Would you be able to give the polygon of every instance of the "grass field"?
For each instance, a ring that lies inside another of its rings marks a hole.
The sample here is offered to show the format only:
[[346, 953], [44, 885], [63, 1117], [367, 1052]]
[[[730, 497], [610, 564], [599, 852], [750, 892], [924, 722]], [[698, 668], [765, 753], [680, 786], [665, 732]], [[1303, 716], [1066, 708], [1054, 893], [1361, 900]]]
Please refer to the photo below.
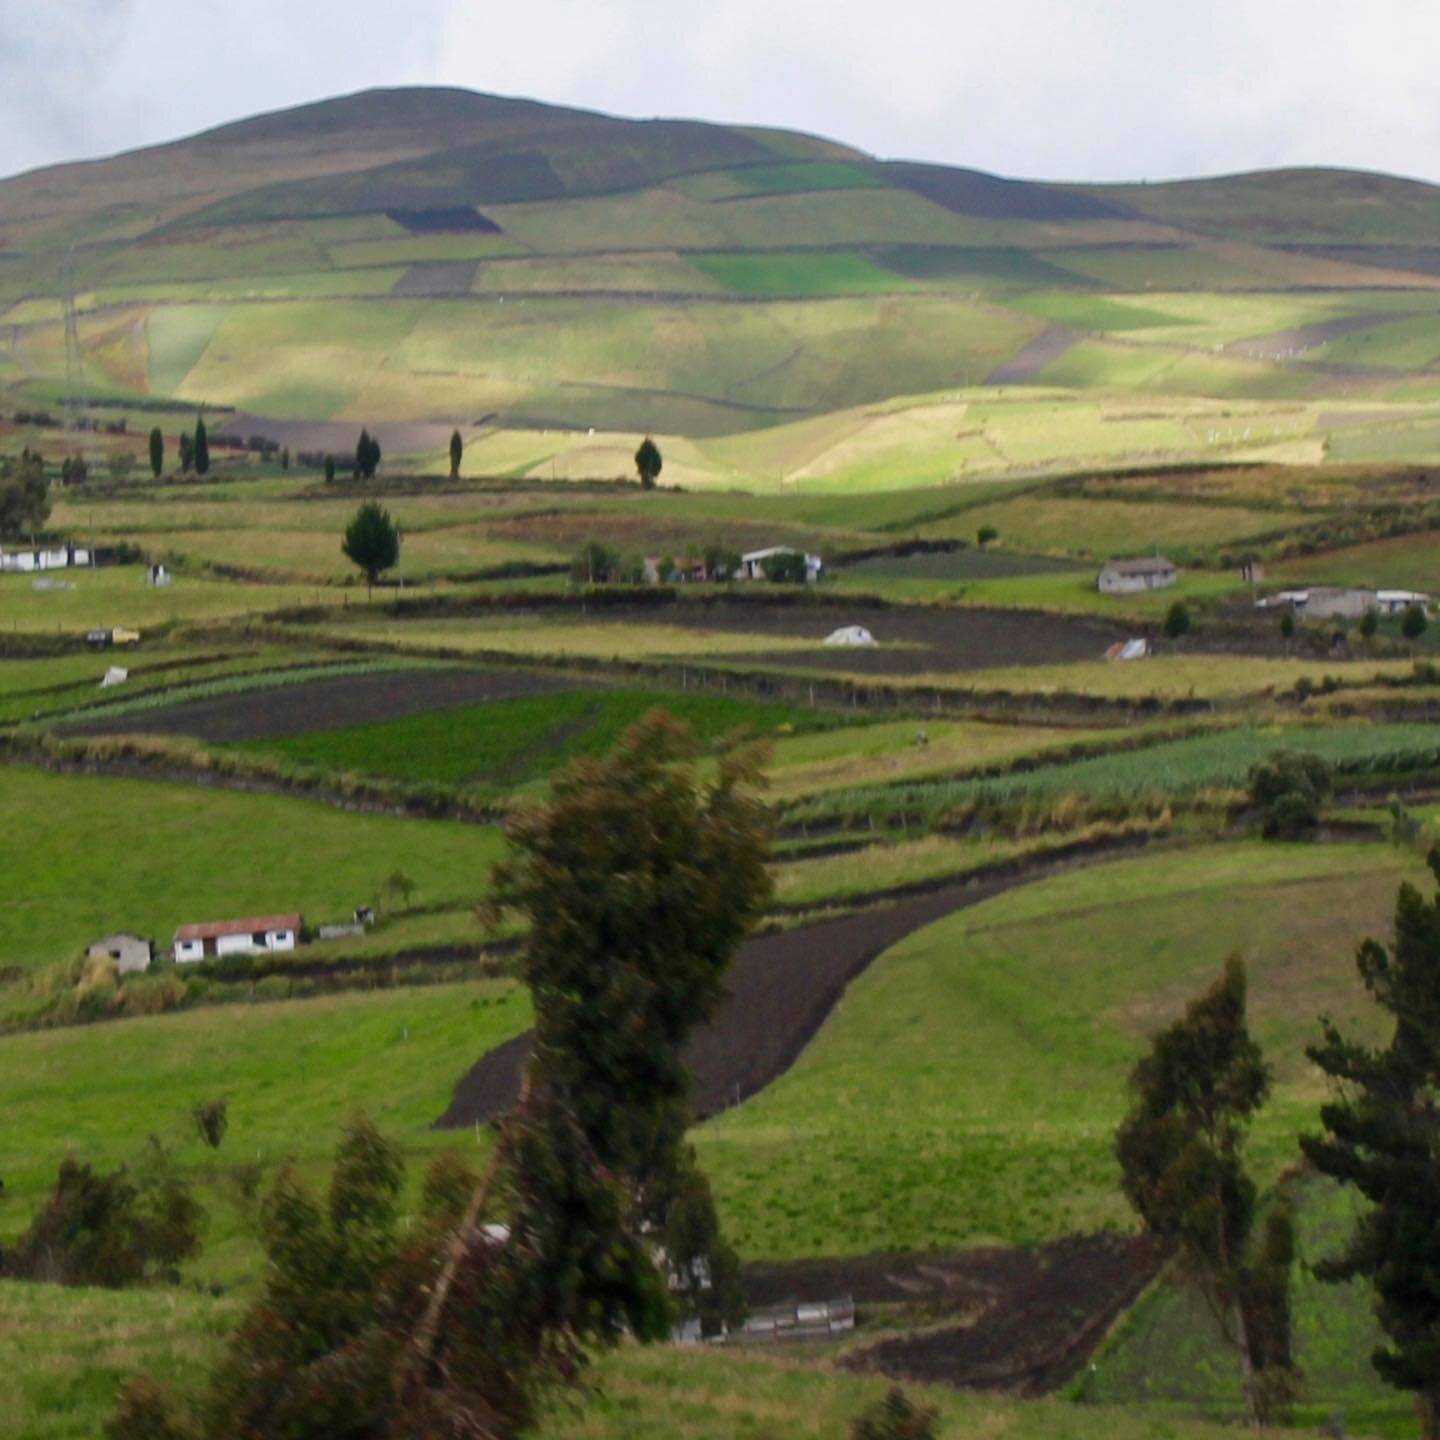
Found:
[[818, 728], [841, 722], [836, 717], [724, 696], [625, 689], [581, 691], [505, 700], [420, 715], [381, 724], [357, 726], [280, 739], [248, 742], [242, 748], [322, 767], [449, 784], [482, 784], [499, 789], [525, 785], [576, 756], [600, 754], [608, 749], [625, 729], [658, 705], [691, 727], [705, 745], [742, 728], [759, 737], [798, 727]]
[[[290, 1158], [311, 1172], [333, 1153], [343, 1119], [360, 1107], [411, 1156], [428, 1156], [440, 1148], [474, 1148], [474, 1136], [436, 1135], [428, 1126], [447, 1105], [454, 1082], [479, 1055], [529, 1024], [528, 997], [504, 981], [217, 1007], [101, 1025], [6, 1036], [6, 1124], [0, 1143], [0, 1162], [8, 1184], [0, 1204], [0, 1235], [21, 1231], [65, 1154], [114, 1164], [134, 1155], [152, 1132], [176, 1147], [176, 1161], [197, 1174], [212, 1192], [215, 1219], [205, 1251], [193, 1265], [198, 1274], [232, 1281], [254, 1273], [254, 1238], [239, 1225], [222, 1189], [231, 1166], [254, 1161], [270, 1172]], [[192, 1104], [217, 1097], [227, 1100], [229, 1125], [224, 1148], [213, 1152], [198, 1139], [188, 1117]], [[104, 1084], [95, 1082], [96, 1045], [104, 1047]]]
[[[0, 1339], [13, 1362], [0, 1371], [0, 1406], [9, 1419], [8, 1440], [97, 1440], [119, 1382], [139, 1369], [183, 1386], [197, 1384], [241, 1310], [238, 1300], [172, 1291], [119, 1293], [0, 1282]], [[885, 1381], [806, 1366], [784, 1355], [625, 1346], [599, 1359], [588, 1377], [589, 1390], [557, 1405], [538, 1433], [543, 1440], [777, 1440], [782, 1436], [835, 1440], [854, 1416], [885, 1393]], [[906, 1387], [914, 1400], [939, 1410], [938, 1440], [982, 1435], [991, 1440], [1217, 1440], [1228, 1432], [1216, 1426], [1110, 1406], [1074, 1406], [1061, 1401], [1028, 1402], [964, 1395], [938, 1387]]]
[[500, 854], [499, 832], [480, 826], [351, 814], [309, 801], [147, 781], [55, 775], [7, 765], [0, 772], [0, 793], [7, 813], [25, 815], [26, 844], [10, 867], [10, 893], [0, 912], [0, 954], [5, 964], [29, 967], [78, 956], [97, 937], [126, 929], [167, 945], [174, 929], [187, 922], [299, 911], [312, 923], [347, 918], [355, 905], [372, 901], [385, 877], [399, 867], [417, 881], [416, 904], [477, 902], [485, 893], [489, 867]]
[[1256, 1158], [1269, 1178], [1295, 1157], [1294, 1135], [1313, 1120], [1321, 1084], [1300, 1053], [1321, 1011], [1374, 1028], [1353, 969], [1353, 947], [1364, 935], [1385, 933], [1398, 879], [1422, 872], [1418, 859], [1378, 846], [1290, 847], [1247, 843], [1159, 854], [1095, 867], [1030, 885], [931, 926], [896, 946], [857, 981], [794, 1068], [762, 1094], [702, 1127], [696, 1141], [733, 1234], [744, 1254], [772, 1256], [913, 1249], [994, 1240], [1026, 1244], [1073, 1231], [1130, 1223], [1109, 1147], [1123, 1108], [1125, 1075], [1151, 1032], [1213, 978], [1228, 951], [1241, 950], [1252, 968], [1252, 1022], [1277, 1070], [1277, 1095], [1256, 1126]]

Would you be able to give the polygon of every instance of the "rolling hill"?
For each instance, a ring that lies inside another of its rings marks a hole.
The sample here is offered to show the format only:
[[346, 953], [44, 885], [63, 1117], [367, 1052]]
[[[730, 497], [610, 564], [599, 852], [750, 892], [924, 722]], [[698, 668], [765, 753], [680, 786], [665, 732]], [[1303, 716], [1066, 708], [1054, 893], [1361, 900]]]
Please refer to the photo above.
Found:
[[[1440, 399], [1440, 189], [1389, 177], [1319, 169], [1128, 187], [1052, 185], [936, 165], [878, 160], [840, 143], [797, 133], [678, 120], [632, 120], [461, 90], [373, 90], [242, 121], [165, 145], [0, 180], [0, 381], [15, 404], [54, 404], [66, 377], [61, 296], [74, 283], [89, 397], [234, 408], [252, 430], [290, 421], [287, 443], [333, 443], [303, 425], [422, 422], [513, 430], [651, 431], [699, 441], [794, 426], [913, 395], [931, 410], [967, 389], [1041, 386], [1065, 399], [1139, 394], [1173, 421], [1177, 401], [1301, 408], [1298, 422], [1249, 426], [1286, 445], [1353, 423], [1390, 430]], [[1019, 445], [967, 423], [949, 433], [945, 472], [1021, 467], [1038, 457], [1114, 455], [1115, 443]], [[1204, 405], [1155, 453], [1186, 454], [1220, 443]], [[866, 475], [893, 470], [891, 447], [856, 462]], [[390, 453], [440, 448], [423, 426]], [[788, 477], [792, 468], [766, 454], [757, 469]], [[1421, 454], [1435, 442], [1433, 425], [1412, 440]], [[1144, 447], [1118, 429], [1120, 454]], [[826, 451], [803, 445], [802, 469]], [[698, 466], [730, 473], [727, 456]], [[841, 429], [873, 428], [871, 412]]]

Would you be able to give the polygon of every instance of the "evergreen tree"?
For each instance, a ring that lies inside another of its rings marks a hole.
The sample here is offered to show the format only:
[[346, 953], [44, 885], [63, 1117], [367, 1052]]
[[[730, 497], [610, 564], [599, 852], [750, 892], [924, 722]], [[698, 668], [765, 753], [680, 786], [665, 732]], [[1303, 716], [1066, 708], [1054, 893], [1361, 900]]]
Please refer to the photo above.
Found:
[[333, 455], [327, 454], [324, 459], [324, 476], [326, 483], [333, 483], [336, 471], [335, 459]]
[[367, 429], [363, 429], [357, 444], [355, 458], [355, 473], [358, 478], [373, 479], [382, 457], [380, 444], [369, 433]]
[[639, 446], [634, 458], [641, 485], [645, 488], [653, 488], [663, 467], [663, 462], [660, 450], [651, 437], [647, 436]]
[[44, 465], [39, 455], [31, 452], [26, 448], [19, 457], [0, 460], [0, 538], [10, 538], [33, 532], [43, 527], [50, 513], [51, 503]]
[[[1278, 1234], [1253, 1261], [1248, 1255], [1256, 1214], [1256, 1189], [1243, 1164], [1243, 1142], [1247, 1126], [1269, 1094], [1270, 1072], [1246, 1026], [1246, 971], [1240, 958], [1231, 956], [1219, 981], [1186, 1008], [1185, 1016], [1154, 1037], [1150, 1052], [1137, 1063], [1130, 1077], [1132, 1108], [1116, 1134], [1116, 1149], [1126, 1196], [1151, 1233], [1179, 1247], [1184, 1279], [1202, 1294], [1239, 1362], [1249, 1423], [1258, 1425], [1275, 1402], [1293, 1388], [1289, 1364], [1288, 1261]], [[1263, 1292], [1265, 1306], [1254, 1301]]]
[[178, 437], [177, 446], [182, 475], [189, 475], [194, 463], [194, 443], [190, 433], [182, 431]]
[[[1440, 1102], [1440, 893], [1427, 902], [1408, 881], [1399, 887], [1390, 947], [1368, 938], [1357, 950], [1357, 967], [1363, 985], [1393, 1024], [1387, 1045], [1373, 1049], [1345, 1036], [1331, 1019], [1322, 1019], [1322, 1040], [1306, 1049], [1308, 1057], [1337, 1084], [1333, 1099], [1320, 1110], [1325, 1134], [1302, 1136], [1301, 1149], [1318, 1171], [1356, 1189], [1370, 1203], [1342, 1253], [1316, 1266], [1316, 1273], [1327, 1282], [1366, 1279], [1374, 1289], [1378, 1321], [1388, 1340], [1371, 1358], [1383, 1381], [1415, 1393], [1425, 1440], [1440, 1438]], [[1440, 882], [1440, 848], [1428, 856], [1431, 872]]]
[[210, 463], [207, 431], [202, 417], [197, 417], [194, 435], [193, 460], [195, 470], [198, 475], [205, 475], [208, 471]]
[[153, 476], [157, 479], [161, 476], [163, 468], [164, 450], [163, 434], [159, 426], [152, 428], [149, 437], [149, 458]]
[[341, 546], [342, 552], [366, 574], [368, 592], [373, 596], [373, 587], [380, 575], [398, 562], [401, 539], [400, 532], [385, 508], [375, 501], [367, 501], [358, 508], [346, 529]]
[[1191, 617], [1188, 608], [1183, 601], [1177, 600], [1169, 607], [1164, 621], [1163, 630], [1167, 638], [1179, 639], [1191, 630]]
[[1412, 640], [1417, 639], [1423, 634], [1427, 627], [1428, 623], [1423, 607], [1412, 604], [1406, 608], [1401, 625], [1401, 632], [1404, 638]]
[[449, 444], [450, 477], [453, 481], [459, 477], [461, 463], [463, 455], [463, 442], [458, 429], [453, 431]]

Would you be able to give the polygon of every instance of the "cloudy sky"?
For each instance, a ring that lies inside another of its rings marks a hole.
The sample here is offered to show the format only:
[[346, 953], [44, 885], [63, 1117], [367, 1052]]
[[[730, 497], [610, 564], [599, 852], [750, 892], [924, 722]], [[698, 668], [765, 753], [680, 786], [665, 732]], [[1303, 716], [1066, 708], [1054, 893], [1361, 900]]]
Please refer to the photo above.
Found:
[[451, 84], [641, 116], [659, 114], [781, 125], [826, 134], [883, 156], [934, 160], [1021, 176], [1062, 179], [1153, 179], [1294, 164], [1348, 165], [1440, 180], [1440, 5], [1430, 0], [452, 0], [0, 0], [0, 174], [142, 146], [261, 111], [376, 85]]

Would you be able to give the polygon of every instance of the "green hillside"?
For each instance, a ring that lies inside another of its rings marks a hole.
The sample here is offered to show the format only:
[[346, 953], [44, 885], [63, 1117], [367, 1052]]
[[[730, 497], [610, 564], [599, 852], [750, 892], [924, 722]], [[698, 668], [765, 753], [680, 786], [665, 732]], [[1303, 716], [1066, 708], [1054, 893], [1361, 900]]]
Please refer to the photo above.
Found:
[[[1273, 436], [1313, 461], [1331, 432], [1343, 433], [1351, 455], [1429, 456], [1436, 430], [1422, 425], [1384, 443], [1370, 439], [1377, 404], [1440, 400], [1440, 248], [1432, 247], [1440, 192], [1416, 182], [1336, 171], [1277, 172], [1153, 186], [1059, 187], [942, 166], [876, 161], [837, 142], [786, 132], [671, 120], [628, 120], [463, 90], [369, 91], [252, 119], [149, 150], [0, 180], [0, 381], [13, 408], [54, 403], [63, 395], [62, 256], [76, 294], [88, 395], [238, 409], [246, 428], [319, 450], [340, 441], [313, 426], [419, 422], [530, 431], [634, 431], [700, 439], [760, 431], [947, 387], [1053, 385], [1066, 405], [1134, 393], [1168, 416], [1196, 399], [1314, 405], [1295, 435]], [[1220, 444], [1206, 434], [1108, 432], [1103, 445], [1042, 434], [1019, 446], [965, 423], [942, 467], [899, 453], [853, 462], [854, 488], [1121, 455], [1191, 456]], [[442, 441], [402, 431], [387, 453], [421, 460]]]

